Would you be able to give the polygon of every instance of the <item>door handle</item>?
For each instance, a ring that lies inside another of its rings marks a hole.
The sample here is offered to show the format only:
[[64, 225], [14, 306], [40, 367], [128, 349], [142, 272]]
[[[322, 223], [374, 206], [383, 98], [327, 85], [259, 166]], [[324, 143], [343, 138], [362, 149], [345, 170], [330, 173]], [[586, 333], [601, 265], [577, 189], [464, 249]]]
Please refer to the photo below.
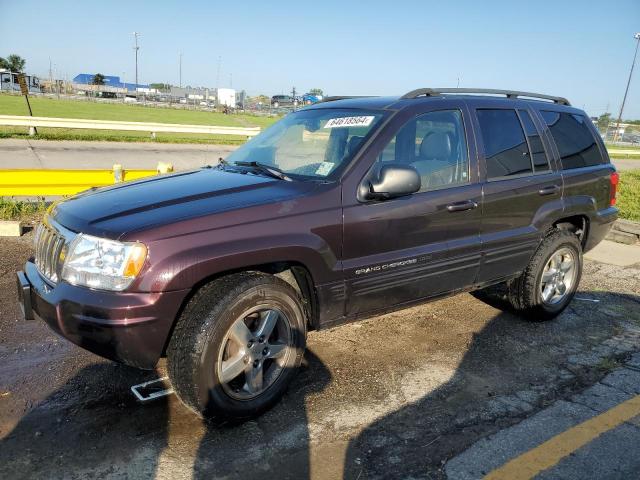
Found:
[[471, 200], [466, 201], [458, 202], [450, 204], [446, 207], [449, 212], [454, 212], [465, 211], [474, 209], [478, 207], [478, 203]]
[[559, 192], [560, 188], [558, 185], [554, 185], [546, 187], [545, 187], [539, 190], [538, 193], [543, 196], [546, 195], [552, 195]]

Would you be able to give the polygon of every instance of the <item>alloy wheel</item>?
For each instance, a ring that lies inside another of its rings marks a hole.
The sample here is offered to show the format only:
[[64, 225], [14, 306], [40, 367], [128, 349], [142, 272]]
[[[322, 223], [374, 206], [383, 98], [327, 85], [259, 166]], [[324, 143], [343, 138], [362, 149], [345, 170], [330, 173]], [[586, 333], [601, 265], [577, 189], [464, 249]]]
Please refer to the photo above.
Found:
[[244, 313], [234, 322], [223, 340], [218, 359], [218, 377], [225, 393], [235, 399], [248, 400], [256, 397], [268, 389], [282, 373], [293, 350], [292, 343], [292, 331], [290, 322], [286, 315], [278, 309], [266, 307], [257, 307]]
[[577, 259], [574, 251], [568, 248], [564, 247], [553, 253], [547, 262], [543, 270], [540, 285], [540, 292], [543, 303], [550, 305], [554, 305], [559, 303], [565, 299], [570, 293], [574, 285], [577, 271], [576, 264]]

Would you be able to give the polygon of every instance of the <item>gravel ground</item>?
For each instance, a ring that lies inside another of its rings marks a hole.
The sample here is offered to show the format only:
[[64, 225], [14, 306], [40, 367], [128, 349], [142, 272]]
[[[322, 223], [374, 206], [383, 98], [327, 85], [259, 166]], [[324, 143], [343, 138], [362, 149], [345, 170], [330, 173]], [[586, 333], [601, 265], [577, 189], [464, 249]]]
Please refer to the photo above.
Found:
[[156, 372], [142, 372], [103, 360], [54, 335], [43, 323], [19, 321], [14, 274], [31, 252], [30, 234], [20, 239], [0, 239], [0, 462], [4, 478], [293, 478], [443, 478], [445, 462], [483, 437], [532, 415], [558, 399], [567, 398], [594, 384], [640, 347], [640, 265], [623, 268], [587, 261], [578, 297], [554, 323], [529, 323], [507, 311], [498, 294], [473, 296], [465, 294], [360, 322], [309, 335], [309, 348], [303, 367], [281, 404], [258, 419], [237, 427], [215, 428], [202, 423], [172, 396], [144, 405], [136, 403], [128, 387], [164, 373], [162, 363]]

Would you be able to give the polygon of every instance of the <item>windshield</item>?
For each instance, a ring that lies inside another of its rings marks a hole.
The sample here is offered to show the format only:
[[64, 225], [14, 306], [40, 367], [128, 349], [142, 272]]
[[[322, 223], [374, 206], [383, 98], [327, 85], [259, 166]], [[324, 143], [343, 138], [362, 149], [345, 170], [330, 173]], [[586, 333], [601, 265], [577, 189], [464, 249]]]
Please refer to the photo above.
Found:
[[253, 162], [277, 168], [288, 175], [317, 178], [325, 178], [346, 166], [370, 132], [372, 132], [383, 116], [383, 112], [351, 109], [310, 109], [291, 113], [262, 133], [251, 140], [227, 157], [227, 162], [232, 165], [237, 162]]

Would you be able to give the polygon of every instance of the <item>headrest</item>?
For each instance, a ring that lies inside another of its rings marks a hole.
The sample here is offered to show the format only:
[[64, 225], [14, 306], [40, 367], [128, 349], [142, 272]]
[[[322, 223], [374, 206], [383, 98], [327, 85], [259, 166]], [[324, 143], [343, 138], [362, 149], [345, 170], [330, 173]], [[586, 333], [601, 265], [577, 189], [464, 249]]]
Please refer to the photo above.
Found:
[[421, 143], [419, 152], [421, 158], [438, 159], [448, 159], [451, 155], [452, 150], [450, 137], [447, 133], [437, 132], [431, 132], [425, 136]]

